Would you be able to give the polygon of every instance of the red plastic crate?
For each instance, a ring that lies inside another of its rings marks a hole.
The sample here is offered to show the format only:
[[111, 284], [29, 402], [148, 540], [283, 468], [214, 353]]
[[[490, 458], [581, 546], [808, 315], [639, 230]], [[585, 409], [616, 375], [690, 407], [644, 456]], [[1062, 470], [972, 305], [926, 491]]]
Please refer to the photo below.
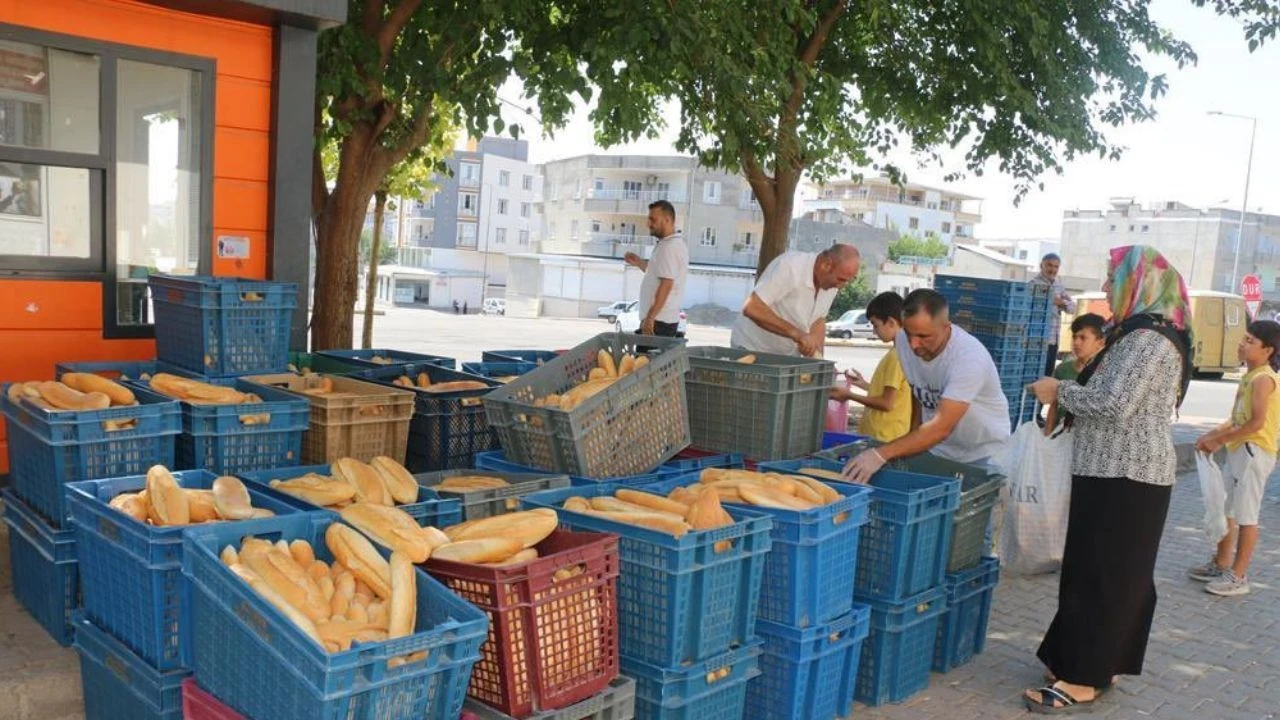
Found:
[[604, 690], [619, 673], [617, 606], [617, 580], [620, 569], [618, 537], [612, 534], [556, 531], [536, 547], [540, 558], [524, 565], [496, 567], [432, 560], [423, 566], [431, 575], [489, 616], [489, 635], [481, 650], [481, 659], [474, 665], [468, 695], [516, 719], [572, 705]]
[[184, 720], [245, 720], [245, 718], [199, 687], [194, 679], [189, 677], [182, 682], [182, 707]]

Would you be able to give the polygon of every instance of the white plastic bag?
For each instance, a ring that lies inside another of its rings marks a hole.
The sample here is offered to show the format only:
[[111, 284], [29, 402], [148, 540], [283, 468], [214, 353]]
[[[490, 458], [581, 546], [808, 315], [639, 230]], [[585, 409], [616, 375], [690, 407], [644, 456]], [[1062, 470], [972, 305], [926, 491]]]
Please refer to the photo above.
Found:
[[1203, 523], [1206, 536], [1212, 543], [1217, 543], [1229, 532], [1225, 510], [1226, 494], [1224, 481], [1221, 470], [1211, 456], [1201, 452], [1196, 452], [1196, 460], [1200, 487], [1205, 508]]
[[1014, 574], [1036, 574], [1053, 572], [1060, 569], [1068, 522], [1071, 486], [1072, 440], [1070, 432], [1062, 432], [1051, 438], [1044, 436], [1042, 429], [1034, 421], [1022, 424], [1012, 437], [1005, 455], [999, 462], [1007, 479], [1004, 489], [1004, 517], [1000, 534], [1000, 555], [1002, 567]]

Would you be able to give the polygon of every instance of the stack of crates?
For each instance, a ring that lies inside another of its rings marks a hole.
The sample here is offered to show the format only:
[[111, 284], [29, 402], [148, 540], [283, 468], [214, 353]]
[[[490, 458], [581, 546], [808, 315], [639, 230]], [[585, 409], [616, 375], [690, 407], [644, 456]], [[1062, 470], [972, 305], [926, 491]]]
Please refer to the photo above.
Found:
[[764, 716], [745, 710], [749, 682], [759, 676], [763, 641], [756, 636], [756, 615], [764, 570], [771, 543], [772, 518], [754, 509], [726, 507], [735, 524], [711, 530], [689, 532], [678, 538], [667, 533], [563, 509], [564, 501], [575, 496], [586, 498], [612, 496], [622, 485], [598, 484], [591, 487], [572, 487], [535, 493], [524, 498], [524, 506], [552, 508], [558, 512], [562, 528], [609, 533], [619, 537], [618, 618], [621, 673], [636, 681], [635, 716], [640, 720], [704, 720]]
[[[157, 526], [142, 522], [109, 505], [114, 498], [126, 493], [138, 493], [146, 488], [145, 475], [75, 482], [67, 485], [66, 496], [74, 537], [82, 606], [73, 619], [75, 647], [80, 656], [86, 718], [93, 720], [115, 718], [182, 719], [181, 682], [191, 675], [188, 636], [192, 621], [189, 598], [182, 575], [183, 535], [188, 526]], [[249, 488], [252, 505], [282, 516], [301, 513], [298, 507], [274, 492]], [[208, 491], [217, 476], [203, 469], [173, 473], [183, 491]], [[235, 529], [237, 522], [220, 522]]]
[[[830, 485], [841, 496], [839, 500], [807, 510], [789, 510], [730, 504], [729, 508], [748, 508], [766, 514], [772, 519], [771, 548], [766, 559], [757, 614], [756, 631], [763, 643], [760, 661], [761, 676], [747, 686], [748, 717], [765, 717], [780, 720], [834, 720], [848, 716], [854, 702], [854, 680], [869, 627], [870, 607], [853, 602], [854, 576], [861, 528], [867, 521], [871, 489], [867, 486], [836, 483]], [[702, 472], [695, 471], [642, 489], [665, 497], [679, 487], [699, 484]]]
[[939, 275], [935, 277], [935, 289], [945, 297], [950, 307], [950, 320], [977, 338], [989, 351], [999, 372], [1003, 391], [1009, 403], [1011, 425], [1016, 426], [1035, 417], [1036, 400], [1025, 389], [1026, 385], [1042, 377], [1046, 368], [1048, 347], [1057, 340], [1052, 337], [1054, 309], [1047, 286], [1026, 282], [955, 276]]
[[4, 491], [5, 520], [10, 532], [9, 550], [14, 595], [22, 605], [61, 646], [72, 642], [72, 614], [79, 606], [80, 568], [76, 555], [76, 541], [64, 492], [68, 484], [79, 481], [145, 472], [153, 463], [172, 464], [181, 421], [178, 402], [143, 390], [136, 391], [137, 405], [82, 411], [53, 411], [34, 403], [13, 385], [4, 385], [0, 398], [7, 429], [11, 488]]
[[[854, 578], [854, 601], [870, 607], [869, 633], [862, 645], [854, 697], [866, 705], [901, 702], [928, 686], [940, 617], [946, 608], [945, 580], [955, 512], [960, 502], [961, 482], [955, 479], [883, 469], [870, 480], [869, 520], [861, 527]], [[792, 474], [808, 469], [839, 473], [843, 464], [833, 460], [813, 458], [761, 465], [761, 469]]]
[[309, 404], [305, 399], [277, 390], [263, 390], [242, 379], [247, 376], [287, 372], [289, 364], [289, 343], [291, 319], [297, 304], [296, 284], [222, 277], [153, 275], [148, 279], [155, 311], [157, 359], [162, 370], [168, 365], [195, 379], [259, 395], [263, 402], [234, 405], [195, 405], [183, 402], [183, 431], [177, 442], [177, 468], [182, 469], [206, 469], [222, 474], [299, 464], [302, 454], [302, 435], [308, 428]]

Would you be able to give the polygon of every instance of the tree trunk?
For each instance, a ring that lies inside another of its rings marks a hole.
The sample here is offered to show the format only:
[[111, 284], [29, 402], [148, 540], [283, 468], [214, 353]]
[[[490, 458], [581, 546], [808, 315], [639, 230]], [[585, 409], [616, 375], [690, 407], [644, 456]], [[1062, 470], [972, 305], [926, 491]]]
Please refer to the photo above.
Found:
[[374, 224], [370, 249], [365, 295], [365, 306], [363, 314], [362, 348], [367, 349], [372, 348], [372, 340], [374, 316], [374, 306], [378, 276], [379, 259], [381, 252], [381, 237], [387, 197], [387, 190], [381, 189], [375, 192]]
[[773, 197], [771, 202], [761, 202], [760, 206], [763, 217], [763, 230], [756, 275], [757, 279], [773, 259], [787, 251], [789, 243], [789, 234], [795, 199], [795, 194], [799, 179], [799, 173], [777, 173], [770, 183], [752, 182], [753, 189], [757, 189], [757, 197], [759, 197], [759, 187], [766, 187]]
[[312, 326], [312, 350], [350, 348], [352, 344], [354, 309], [358, 284], [359, 238], [367, 208], [369, 193], [361, 192], [357, 186], [338, 183], [330, 196], [317, 228], [315, 293]]

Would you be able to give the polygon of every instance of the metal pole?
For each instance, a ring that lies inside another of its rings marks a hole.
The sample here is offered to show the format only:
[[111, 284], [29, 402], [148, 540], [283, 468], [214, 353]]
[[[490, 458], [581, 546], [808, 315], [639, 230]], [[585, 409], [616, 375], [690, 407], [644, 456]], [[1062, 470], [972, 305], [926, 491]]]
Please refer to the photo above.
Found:
[[1256, 118], [1249, 118], [1251, 122], [1251, 137], [1247, 165], [1246, 178], [1239, 225], [1231, 283], [1234, 285], [1238, 280], [1238, 271], [1241, 246], [1245, 223], [1245, 217], [1247, 213], [1247, 203], [1250, 184], [1252, 159], [1256, 134]]
[[[1198, 250], [1198, 240], [1200, 225], [1201, 211], [1196, 209], [1195, 234], [1193, 244], [1193, 249], [1190, 272], [1187, 279], [1188, 281], [1189, 289], [1194, 289], [1195, 285], [1195, 271], [1197, 262]], [[1210, 289], [1212, 289], [1212, 283], [1210, 283]]]

